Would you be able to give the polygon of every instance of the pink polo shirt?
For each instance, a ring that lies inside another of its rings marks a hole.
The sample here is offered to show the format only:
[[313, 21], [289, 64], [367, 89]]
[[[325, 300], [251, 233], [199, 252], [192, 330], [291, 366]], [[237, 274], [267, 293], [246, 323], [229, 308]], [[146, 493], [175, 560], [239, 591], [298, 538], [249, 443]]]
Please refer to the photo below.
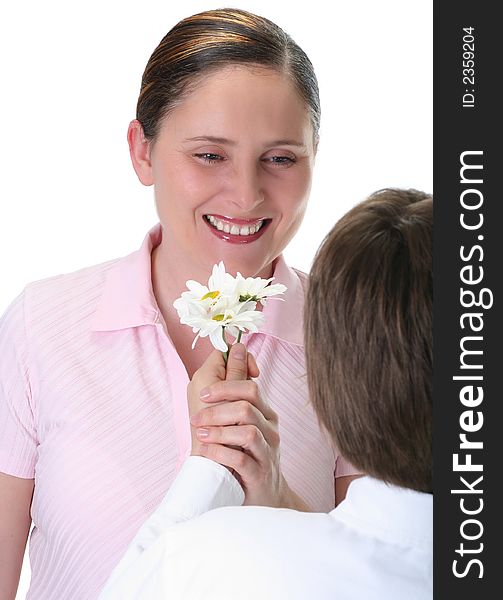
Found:
[[[32, 580], [27, 598], [35, 600], [94, 599], [143, 522], [160, 503], [190, 449], [190, 433], [186, 400], [187, 372], [162, 325], [151, 282], [151, 251], [160, 243], [162, 232], [159, 223], [149, 232], [139, 250], [123, 258], [29, 284], [7, 310], [0, 322], [0, 472], [36, 481], [31, 513], [34, 526], [29, 543]], [[316, 510], [326, 512], [334, 507], [334, 477], [356, 472], [335, 451], [319, 428], [317, 419], [309, 403], [302, 342], [302, 312], [306, 275], [288, 267], [280, 256], [274, 271], [275, 283], [286, 284], [285, 302], [269, 301], [264, 309], [265, 324], [259, 333], [243, 336], [243, 341], [256, 357], [261, 374], [257, 381], [262, 395], [279, 414], [282, 466], [288, 484]]]

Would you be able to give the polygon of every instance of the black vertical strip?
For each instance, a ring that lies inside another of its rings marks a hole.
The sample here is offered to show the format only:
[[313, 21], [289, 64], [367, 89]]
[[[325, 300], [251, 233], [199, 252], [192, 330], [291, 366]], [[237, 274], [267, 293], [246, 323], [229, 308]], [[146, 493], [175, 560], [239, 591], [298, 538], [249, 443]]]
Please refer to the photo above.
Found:
[[502, 29], [495, 12], [497, 3], [462, 1], [452, 3], [436, 2], [434, 6], [434, 185], [435, 206], [434, 249], [434, 566], [434, 598], [439, 599], [480, 599], [500, 597], [501, 543], [503, 512], [503, 492], [497, 491], [502, 478], [503, 432], [501, 410], [503, 398], [498, 375], [503, 372], [501, 308], [503, 268], [503, 221], [501, 217], [503, 158], [498, 138], [502, 135], [502, 101], [499, 94], [503, 53], [501, 49]]

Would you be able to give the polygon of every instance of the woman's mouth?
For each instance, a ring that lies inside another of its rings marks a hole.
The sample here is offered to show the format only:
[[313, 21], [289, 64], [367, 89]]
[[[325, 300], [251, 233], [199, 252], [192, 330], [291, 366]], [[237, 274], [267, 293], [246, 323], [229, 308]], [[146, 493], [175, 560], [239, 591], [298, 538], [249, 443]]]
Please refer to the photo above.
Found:
[[259, 238], [272, 220], [267, 218], [253, 219], [247, 219], [235, 218], [209, 214], [204, 216], [204, 220], [209, 228], [216, 237], [228, 242], [238, 244], [249, 243]]

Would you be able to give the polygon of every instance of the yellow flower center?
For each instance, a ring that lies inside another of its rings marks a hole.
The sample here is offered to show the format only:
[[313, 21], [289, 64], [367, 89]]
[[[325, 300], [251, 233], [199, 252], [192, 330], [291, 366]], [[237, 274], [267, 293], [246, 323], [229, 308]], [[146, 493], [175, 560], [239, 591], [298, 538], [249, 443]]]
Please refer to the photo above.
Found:
[[220, 292], [218, 291], [211, 291], [207, 293], [201, 298], [201, 301], [211, 298], [213, 299], [219, 296]]
[[220, 314], [218, 315], [214, 315], [216, 316], [212, 317], [212, 320], [219, 321], [223, 321], [225, 317], [225, 315], [224, 314]]

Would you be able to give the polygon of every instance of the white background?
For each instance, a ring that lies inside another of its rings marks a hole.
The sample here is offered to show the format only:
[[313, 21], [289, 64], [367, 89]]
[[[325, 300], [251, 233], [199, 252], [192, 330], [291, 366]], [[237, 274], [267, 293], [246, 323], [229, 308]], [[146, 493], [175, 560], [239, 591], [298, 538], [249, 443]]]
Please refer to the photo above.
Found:
[[[11, 2], [3, 8], [0, 26], [1, 127], [0, 152], [0, 247], [1, 265], [0, 314], [27, 282], [122, 256], [137, 249], [148, 229], [156, 222], [152, 189], [141, 186], [131, 166], [126, 139], [127, 124], [134, 118], [141, 77], [148, 58], [165, 33], [182, 18], [194, 13], [227, 5], [254, 11], [276, 22], [295, 39], [312, 60], [319, 80], [322, 106], [321, 137], [310, 204], [304, 224], [285, 252], [288, 264], [307, 271], [319, 243], [340, 216], [370, 193], [382, 187], [412, 187], [432, 192], [432, 3], [427, 0], [389, 0], [282, 2], [254, 0], [219, 3], [189, 0], [176, 4], [165, 0], [66, 2], [62, 0]], [[30, 573], [25, 563], [17, 598], [25, 598]]]

